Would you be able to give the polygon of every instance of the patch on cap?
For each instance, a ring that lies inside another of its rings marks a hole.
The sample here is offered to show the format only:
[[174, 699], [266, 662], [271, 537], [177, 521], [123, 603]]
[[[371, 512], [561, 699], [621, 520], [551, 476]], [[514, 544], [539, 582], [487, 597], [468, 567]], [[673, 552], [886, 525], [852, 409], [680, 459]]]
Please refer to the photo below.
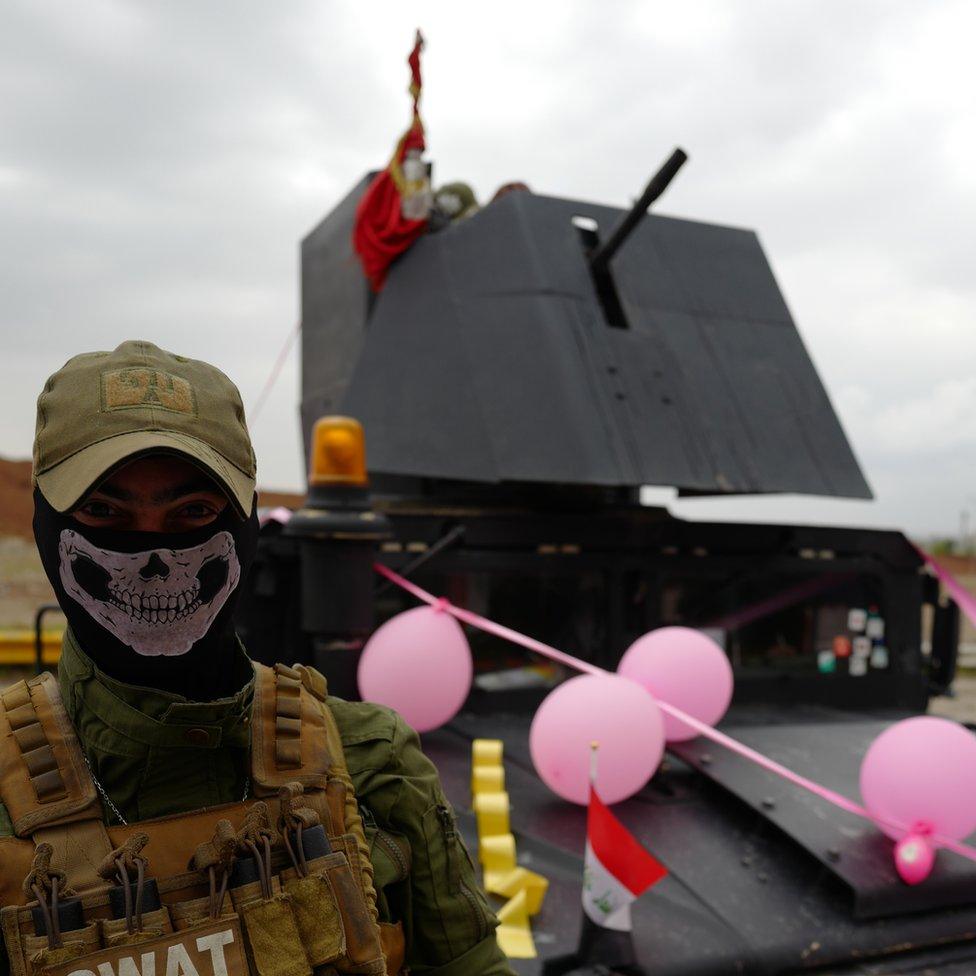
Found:
[[130, 367], [101, 373], [101, 410], [108, 411], [142, 408], [152, 408], [196, 416], [197, 408], [193, 388], [187, 380], [161, 370], [142, 367]]

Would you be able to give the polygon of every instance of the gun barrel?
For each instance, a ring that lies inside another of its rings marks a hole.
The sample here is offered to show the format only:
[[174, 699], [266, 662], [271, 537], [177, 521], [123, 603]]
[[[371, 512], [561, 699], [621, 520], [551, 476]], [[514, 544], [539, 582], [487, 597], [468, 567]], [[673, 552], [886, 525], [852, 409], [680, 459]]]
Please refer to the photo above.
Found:
[[647, 184], [641, 196], [612, 232], [605, 242], [594, 250], [590, 259], [591, 267], [595, 273], [604, 271], [609, 262], [643, 217], [649, 207], [666, 189], [688, 157], [681, 148], [676, 148], [669, 158]]

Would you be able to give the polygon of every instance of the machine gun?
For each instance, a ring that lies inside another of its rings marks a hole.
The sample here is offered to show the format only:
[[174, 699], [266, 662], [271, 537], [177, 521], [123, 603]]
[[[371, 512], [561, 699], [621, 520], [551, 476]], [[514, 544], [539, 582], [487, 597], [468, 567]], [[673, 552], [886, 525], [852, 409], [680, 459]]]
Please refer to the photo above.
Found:
[[629, 329], [631, 324], [624, 308], [610, 264], [612, 259], [646, 216], [650, 205], [661, 196], [688, 157], [682, 149], [676, 148], [670, 157], [648, 183], [640, 197], [616, 225], [608, 238], [601, 244], [596, 230], [582, 222], [576, 222], [588, 260], [590, 275], [595, 293], [607, 324], [612, 328]]
[[648, 183], [640, 197], [615, 227], [605, 242], [597, 247], [589, 256], [590, 268], [594, 277], [601, 275], [609, 269], [609, 263], [645, 215], [652, 203], [663, 194], [688, 158], [687, 154], [679, 147], [674, 151]]

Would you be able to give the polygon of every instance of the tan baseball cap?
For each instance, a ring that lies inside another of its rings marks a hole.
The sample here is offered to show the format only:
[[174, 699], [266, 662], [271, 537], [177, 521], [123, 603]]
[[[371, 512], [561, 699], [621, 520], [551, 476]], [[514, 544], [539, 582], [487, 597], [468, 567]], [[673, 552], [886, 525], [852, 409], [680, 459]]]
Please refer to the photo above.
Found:
[[123, 463], [145, 454], [174, 453], [192, 461], [218, 482], [242, 517], [250, 516], [255, 488], [256, 464], [239, 391], [224, 373], [207, 363], [172, 354], [146, 341], [126, 341], [111, 352], [89, 352], [74, 357], [49, 378], [38, 399], [33, 461], [33, 480], [52, 508], [64, 513], [74, 508], [92, 488]]

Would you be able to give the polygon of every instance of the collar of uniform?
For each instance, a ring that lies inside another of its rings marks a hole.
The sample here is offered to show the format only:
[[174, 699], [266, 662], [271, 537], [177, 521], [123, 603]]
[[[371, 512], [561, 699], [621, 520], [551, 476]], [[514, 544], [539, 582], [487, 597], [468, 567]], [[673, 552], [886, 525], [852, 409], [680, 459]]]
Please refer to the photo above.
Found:
[[240, 668], [242, 687], [235, 695], [209, 702], [195, 702], [178, 695], [156, 689], [121, 683], [99, 670], [80, 646], [69, 628], [65, 632], [58, 669], [59, 687], [69, 715], [76, 729], [84, 712], [124, 738], [151, 747], [217, 748], [221, 746], [247, 747], [250, 739], [250, 711], [253, 698], [254, 676], [252, 664], [238, 638], [234, 636], [235, 647], [234, 668]]

